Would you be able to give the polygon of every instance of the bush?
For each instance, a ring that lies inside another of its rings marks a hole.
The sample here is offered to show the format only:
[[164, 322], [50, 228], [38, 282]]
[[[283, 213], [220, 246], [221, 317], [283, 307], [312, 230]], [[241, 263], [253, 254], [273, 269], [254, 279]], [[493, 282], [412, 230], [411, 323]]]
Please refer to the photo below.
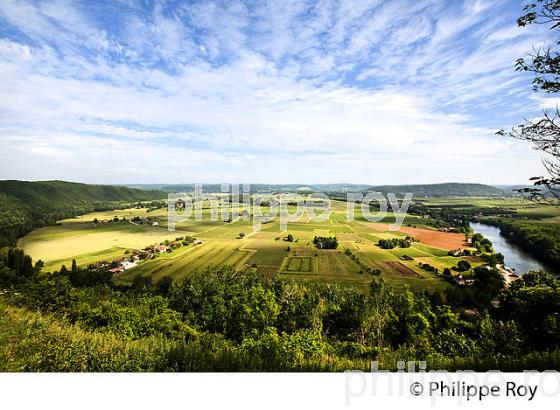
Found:
[[379, 240], [378, 245], [379, 246], [384, 249], [392, 249], [396, 247], [406, 248], [410, 248], [412, 241], [413, 243], [413, 238], [407, 236], [405, 239], [396, 238], [390, 239], [383, 239]]
[[463, 272], [467, 271], [471, 269], [471, 265], [468, 261], [464, 260], [460, 260], [457, 264], [457, 268], [456, 266], [457, 271], [462, 272]]
[[326, 249], [336, 249], [338, 246], [338, 241], [336, 237], [321, 237], [315, 236], [313, 242], [313, 243], [317, 248]]

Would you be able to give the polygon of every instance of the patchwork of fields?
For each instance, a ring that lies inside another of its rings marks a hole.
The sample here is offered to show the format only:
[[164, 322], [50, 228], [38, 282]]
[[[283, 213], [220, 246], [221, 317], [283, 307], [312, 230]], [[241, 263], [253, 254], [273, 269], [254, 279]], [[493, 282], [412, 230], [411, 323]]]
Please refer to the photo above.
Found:
[[[21, 239], [17, 244], [34, 258], [43, 260], [47, 271], [58, 270], [62, 264], [69, 266], [74, 258], [81, 267], [102, 260], [110, 261], [124, 254], [126, 250], [140, 249], [187, 235], [197, 237], [197, 242], [163, 254], [152, 260], [142, 261], [135, 267], [115, 275], [116, 282], [130, 282], [136, 275], [149, 275], [154, 282], [167, 274], [177, 280], [185, 277], [191, 273], [211, 266], [218, 267], [228, 266], [238, 270], [251, 269], [267, 275], [277, 274], [296, 281], [311, 281], [342, 284], [366, 289], [373, 277], [369, 270], [378, 269], [386, 282], [398, 288], [408, 287], [414, 290], [433, 290], [449, 286], [440, 276], [422, 269], [418, 263], [427, 263], [441, 270], [455, 266], [458, 259], [447, 256], [447, 251], [464, 245], [464, 235], [441, 232], [420, 226], [421, 220], [415, 221], [416, 227], [403, 226], [402, 231], [390, 231], [387, 224], [366, 222], [360, 217], [353, 221], [347, 221], [345, 204], [334, 202], [330, 218], [322, 222], [311, 222], [305, 217], [288, 225], [288, 231], [281, 232], [278, 219], [262, 225], [261, 231], [253, 232], [251, 221], [213, 222], [206, 210], [202, 221], [189, 220], [177, 224], [176, 231], [170, 232], [166, 229], [167, 223], [166, 210], [129, 209], [120, 211], [100, 212], [62, 221], [56, 226], [38, 229]], [[381, 249], [376, 243], [381, 239], [402, 238], [411, 235], [420, 240], [408, 248]], [[314, 236], [336, 236], [339, 242], [338, 250], [316, 249], [312, 243]], [[131, 221], [134, 217], [143, 218], [150, 217], [150, 223], [138, 224]], [[293, 243], [285, 240], [288, 234], [292, 235]], [[359, 262], [346, 253], [348, 248]], [[108, 222], [94, 224], [95, 219]]]

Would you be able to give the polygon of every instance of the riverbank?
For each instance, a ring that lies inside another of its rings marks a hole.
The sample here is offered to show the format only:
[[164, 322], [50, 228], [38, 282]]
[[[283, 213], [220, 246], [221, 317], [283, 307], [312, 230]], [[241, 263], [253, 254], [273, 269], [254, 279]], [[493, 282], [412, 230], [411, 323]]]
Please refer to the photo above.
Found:
[[513, 269], [501, 264], [497, 264], [496, 267], [504, 279], [506, 287], [507, 286], [508, 286], [520, 277]]
[[520, 246], [509, 241], [502, 233], [500, 227], [493, 224], [478, 222], [471, 222], [470, 225], [474, 231], [481, 234], [492, 242], [492, 246], [495, 252], [500, 253], [504, 256], [504, 262], [505, 266], [509, 267], [518, 275], [522, 275], [530, 271], [537, 271], [541, 270], [553, 272], [553, 269], [537, 259], [527, 251]]

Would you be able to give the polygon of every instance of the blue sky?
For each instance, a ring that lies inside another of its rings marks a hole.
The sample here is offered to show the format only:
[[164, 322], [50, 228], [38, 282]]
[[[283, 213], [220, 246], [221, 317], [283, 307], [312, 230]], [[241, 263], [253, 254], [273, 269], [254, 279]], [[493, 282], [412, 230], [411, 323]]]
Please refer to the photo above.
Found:
[[556, 104], [556, 99], [531, 92], [530, 77], [514, 71], [514, 62], [550, 37], [545, 27], [516, 28], [515, 21], [522, 11], [522, 3], [515, 0], [425, 1], [213, 1], [195, 2], [99, 1], [53, 1], [37, 2], [2, 0], [0, 8], [0, 179], [59, 179], [97, 183], [250, 182], [287, 183], [347, 182], [381, 184], [449, 182], [525, 183], [530, 176], [543, 174], [540, 155], [525, 143], [493, 135], [497, 129], [519, 123]]

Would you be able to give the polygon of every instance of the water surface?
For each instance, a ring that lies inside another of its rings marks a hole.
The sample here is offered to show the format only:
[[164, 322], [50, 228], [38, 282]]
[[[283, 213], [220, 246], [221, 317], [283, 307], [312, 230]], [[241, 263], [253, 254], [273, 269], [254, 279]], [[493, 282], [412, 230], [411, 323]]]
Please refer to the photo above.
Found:
[[544, 270], [549, 272], [553, 272], [550, 268], [540, 262], [518, 246], [507, 241], [505, 237], [501, 235], [499, 228], [494, 226], [485, 224], [478, 222], [471, 222], [470, 225], [474, 231], [481, 234], [492, 242], [494, 251], [501, 253], [504, 257], [505, 265], [515, 270], [520, 275], [532, 270]]

